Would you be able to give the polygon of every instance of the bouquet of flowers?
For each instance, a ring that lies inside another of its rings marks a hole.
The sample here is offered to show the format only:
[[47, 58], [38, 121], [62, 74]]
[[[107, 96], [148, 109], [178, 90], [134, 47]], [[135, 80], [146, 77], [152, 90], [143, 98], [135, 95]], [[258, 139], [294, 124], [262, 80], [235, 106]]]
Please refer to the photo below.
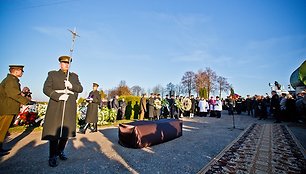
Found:
[[182, 110], [183, 106], [181, 101], [179, 99], [175, 99], [175, 105], [178, 109]]
[[169, 107], [169, 103], [168, 100], [164, 99], [161, 101], [161, 105], [165, 107]]
[[157, 109], [161, 109], [162, 107], [162, 103], [160, 99], [155, 99], [154, 102], [154, 107]]
[[37, 123], [41, 122], [40, 123], [40, 125], [42, 125], [44, 121], [43, 121], [46, 114], [47, 106], [47, 104], [38, 104], [38, 108], [37, 106], [38, 110], [38, 118], [34, 121]]
[[34, 126], [36, 120], [38, 116], [37, 108], [37, 104], [35, 103], [32, 105], [22, 105], [20, 112], [16, 118], [14, 122], [14, 125], [18, 125], [22, 126], [23, 125], [27, 125]]

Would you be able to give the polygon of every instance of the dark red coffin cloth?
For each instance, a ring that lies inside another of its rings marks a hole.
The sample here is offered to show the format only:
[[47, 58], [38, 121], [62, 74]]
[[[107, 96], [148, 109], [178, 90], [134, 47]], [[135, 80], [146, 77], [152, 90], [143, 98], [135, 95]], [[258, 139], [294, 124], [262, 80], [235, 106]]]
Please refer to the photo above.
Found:
[[141, 148], [150, 146], [162, 143], [176, 138], [182, 136], [182, 121], [175, 119], [160, 119], [162, 120], [152, 121], [139, 121], [128, 123], [123, 124], [119, 124], [119, 144], [126, 147], [135, 148]]

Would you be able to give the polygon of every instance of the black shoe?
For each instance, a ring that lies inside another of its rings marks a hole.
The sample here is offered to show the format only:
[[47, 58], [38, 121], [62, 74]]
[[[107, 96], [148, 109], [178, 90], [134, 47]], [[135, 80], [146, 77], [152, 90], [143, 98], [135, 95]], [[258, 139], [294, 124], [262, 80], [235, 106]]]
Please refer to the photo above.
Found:
[[50, 157], [48, 163], [49, 161], [49, 165], [50, 167], [54, 167], [58, 166], [57, 157], [56, 156], [54, 157]]
[[0, 151], [1, 152], [9, 152], [11, 149], [12, 148], [6, 149], [1, 148]]
[[85, 131], [84, 130], [80, 130], [76, 133], [85, 134]]
[[5, 152], [1, 151], [0, 154], [0, 156], [4, 156], [9, 154], [11, 152], [7, 151]]
[[61, 152], [59, 155], [59, 159], [64, 161], [68, 159], [64, 152]]
[[91, 133], [97, 132], [97, 129], [94, 129], [89, 132]]

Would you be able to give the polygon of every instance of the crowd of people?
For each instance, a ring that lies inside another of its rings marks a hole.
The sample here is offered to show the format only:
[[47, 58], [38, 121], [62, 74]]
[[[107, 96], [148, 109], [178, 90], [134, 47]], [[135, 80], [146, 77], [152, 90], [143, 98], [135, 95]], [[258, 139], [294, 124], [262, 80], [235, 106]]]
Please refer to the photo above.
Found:
[[[212, 97], [208, 100], [198, 97], [195, 98], [193, 94], [189, 97], [169, 95], [166, 95], [164, 99], [160, 94], [151, 93], [149, 96], [142, 94], [140, 101], [138, 106], [138, 100], [136, 103], [139, 108], [139, 115], [134, 116], [135, 119], [142, 120], [147, 119], [152, 120], [156, 120], [164, 118], [172, 118], [177, 119], [181, 117], [187, 116], [191, 118], [195, 116], [205, 117], [209, 115], [210, 116], [220, 118], [222, 109], [222, 102], [217, 95], [216, 98]], [[127, 105], [123, 98], [119, 100], [119, 96], [117, 95], [111, 99], [107, 103], [107, 108], [116, 110], [117, 116], [117, 120], [124, 119], [126, 107]], [[137, 106], [135, 104], [134, 108]]]
[[[252, 96], [248, 95], [244, 97], [237, 95], [230, 95], [225, 99], [220, 99], [219, 96], [212, 96], [208, 99], [193, 96], [187, 97], [181, 96], [167, 95], [163, 98], [158, 94], [151, 93], [150, 96], [143, 94], [140, 101], [140, 111], [138, 119], [142, 120], [146, 118], [150, 120], [157, 120], [163, 118], [173, 118], [177, 119], [186, 116], [191, 118], [195, 116], [204, 117], [209, 116], [219, 118], [221, 117], [222, 110], [228, 110], [229, 115], [246, 113], [246, 114], [260, 119], [274, 118], [276, 123], [279, 123], [283, 121], [305, 122], [306, 105], [305, 107], [306, 99], [306, 90], [296, 94], [291, 94], [288, 92], [277, 93], [276, 91], [271, 91], [271, 95], [266, 94], [265, 96], [261, 95], [256, 95]], [[119, 96], [115, 96], [112, 100], [109, 101], [108, 107], [116, 109], [118, 113], [117, 116], [117, 120], [124, 119], [124, 116], [126, 104], [124, 100], [118, 100]]]
[[[234, 99], [232, 99], [229, 97], [223, 101], [224, 105], [224, 109], [228, 109], [228, 103], [232, 103], [234, 111], [238, 115], [244, 112], [251, 116], [258, 117], [258, 119], [265, 119], [269, 117], [275, 118], [277, 123], [284, 121], [295, 121], [305, 122], [306, 104], [306, 90], [296, 94], [291, 94], [288, 92], [277, 93], [276, 91], [272, 91], [271, 96], [267, 94], [265, 96], [261, 95], [256, 95], [252, 96], [248, 95], [244, 98], [240, 96]], [[229, 111], [230, 113], [230, 108]]]

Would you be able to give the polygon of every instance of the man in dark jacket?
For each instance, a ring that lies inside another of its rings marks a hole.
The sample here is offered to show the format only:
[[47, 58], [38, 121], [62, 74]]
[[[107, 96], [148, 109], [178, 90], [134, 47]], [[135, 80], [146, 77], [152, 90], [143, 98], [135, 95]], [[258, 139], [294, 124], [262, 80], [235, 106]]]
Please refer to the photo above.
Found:
[[22, 77], [23, 73], [23, 67], [25, 66], [19, 65], [10, 65], [9, 72], [10, 72], [5, 79], [1, 82], [0, 87], [0, 156], [3, 156], [9, 154], [9, 149], [3, 149], [3, 143], [10, 125], [14, 117], [14, 116], [18, 114], [20, 110], [20, 104], [27, 104], [30, 100], [27, 98], [21, 95], [21, 91], [20, 87], [19, 78]]
[[277, 95], [276, 91], [272, 91], [271, 93], [272, 95], [270, 107], [271, 107], [271, 112], [275, 118], [276, 119], [275, 123], [279, 123], [281, 122], [280, 117], [280, 102], [278, 94]]
[[[47, 109], [44, 123], [43, 128], [42, 136], [42, 140], [49, 140], [49, 166], [54, 167], [58, 166], [57, 159], [57, 155], [62, 160], [67, 160], [64, 150], [69, 137], [76, 137], [76, 118], [77, 106], [76, 101], [78, 97], [78, 93], [82, 93], [83, 88], [79, 80], [78, 75], [69, 71], [71, 59], [68, 55], [59, 57], [60, 66], [60, 70], [56, 71], [50, 71], [46, 80], [44, 84], [43, 90], [44, 94], [50, 98]], [[67, 79], [67, 73], [69, 72], [69, 76]]]
[[191, 102], [190, 117], [191, 118], [193, 118], [196, 110], [196, 100], [194, 99], [194, 95], [191, 95], [191, 99], [190, 97]]
[[119, 111], [120, 114], [118, 118], [120, 119], [118, 120], [121, 120], [125, 118], [125, 113], [127, 105], [127, 103], [126, 103], [124, 98], [122, 98], [119, 102], [119, 109], [120, 113]]
[[119, 96], [118, 95], [114, 96], [114, 97], [112, 101], [112, 109], [114, 109], [116, 114], [116, 119], [117, 119], [119, 108], [119, 100], [118, 102]]
[[85, 134], [88, 127], [90, 127], [90, 124], [93, 123], [93, 130], [92, 128], [91, 132], [97, 132], [98, 113], [98, 109], [100, 105], [101, 101], [101, 95], [100, 95], [98, 90], [97, 90], [99, 86], [97, 83], [93, 83], [93, 89], [89, 94], [89, 95], [86, 100], [88, 102], [86, 116], [85, 120], [86, 124], [84, 128], [79, 130], [78, 134], [79, 133]]

